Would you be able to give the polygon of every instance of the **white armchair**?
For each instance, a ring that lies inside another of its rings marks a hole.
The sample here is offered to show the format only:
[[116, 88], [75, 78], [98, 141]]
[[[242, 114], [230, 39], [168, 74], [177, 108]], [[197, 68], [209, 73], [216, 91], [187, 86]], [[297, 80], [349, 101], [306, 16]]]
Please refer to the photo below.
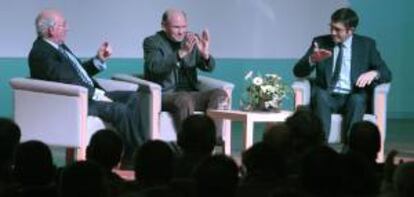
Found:
[[[88, 93], [86, 88], [80, 86], [61, 83], [27, 78], [14, 78], [9, 82], [13, 89], [14, 103], [14, 119], [21, 129], [22, 135], [22, 141], [31, 140], [40, 140], [45, 143], [52, 146], [66, 147], [66, 162], [70, 162], [74, 159], [79, 160], [85, 159], [86, 153], [86, 148], [90, 138], [97, 130], [105, 128], [109, 126], [99, 118], [94, 116], [88, 116]], [[138, 86], [134, 84], [104, 79], [97, 79], [97, 82], [108, 91], [119, 90], [123, 90], [136, 91]]]
[[[370, 121], [377, 125], [379, 129], [381, 138], [381, 147], [377, 157], [377, 162], [384, 162], [384, 144], [386, 135], [387, 107], [387, 97], [390, 87], [390, 83], [385, 83], [379, 85], [375, 87], [372, 98], [372, 113], [368, 113], [364, 115], [363, 119]], [[292, 88], [294, 89], [294, 94], [295, 106], [306, 105], [310, 105], [311, 93], [311, 86], [309, 80], [305, 79], [299, 79], [292, 84]], [[336, 143], [341, 141], [341, 130], [342, 116], [339, 114], [332, 114], [331, 121], [330, 130], [330, 134], [327, 138], [329, 143]]]
[[[161, 139], [167, 141], [176, 141], [176, 134], [175, 129], [173, 124], [173, 120], [168, 112], [161, 110], [161, 86], [156, 83], [139, 78], [139, 77], [126, 74], [117, 74], [113, 76], [113, 79], [131, 83], [139, 85], [141, 91], [145, 92], [144, 96], [140, 97], [140, 99], [143, 99], [146, 104], [142, 106], [148, 106], [148, 113], [150, 114], [147, 120], [143, 120], [147, 123], [151, 139]], [[231, 98], [234, 85], [231, 83], [219, 80], [204, 76], [197, 76], [200, 83], [199, 90], [206, 90], [216, 88], [220, 88], [224, 89], [227, 93], [229, 97], [231, 103]], [[231, 126], [229, 121], [223, 121], [223, 127], [221, 132], [225, 142], [230, 135], [231, 130]]]

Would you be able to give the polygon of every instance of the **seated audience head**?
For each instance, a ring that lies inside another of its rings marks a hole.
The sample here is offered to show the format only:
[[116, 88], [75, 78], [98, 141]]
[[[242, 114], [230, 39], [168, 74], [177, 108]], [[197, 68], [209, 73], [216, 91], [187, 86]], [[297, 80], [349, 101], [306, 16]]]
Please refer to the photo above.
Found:
[[60, 181], [59, 192], [59, 197], [109, 197], [108, 181], [106, 179], [104, 171], [100, 165], [92, 161], [80, 161], [65, 167], [62, 172]]
[[111, 170], [113, 168], [120, 162], [122, 156], [123, 150], [123, 142], [120, 136], [115, 132], [111, 130], [107, 129], [103, 129], [98, 131], [92, 136], [87, 149], [86, 156], [87, 160], [92, 160], [101, 165], [107, 170]]
[[56, 168], [53, 162], [51, 151], [47, 145], [42, 142], [33, 140], [22, 143], [17, 147], [15, 155], [15, 160], [14, 173], [17, 181], [23, 185], [28, 186], [38, 186], [50, 184], [54, 181], [56, 170]]
[[282, 154], [289, 154], [289, 152], [291, 148], [291, 135], [290, 128], [284, 123], [276, 123], [271, 127], [264, 132], [262, 141], [269, 147]]
[[346, 153], [341, 155], [342, 159], [343, 183], [343, 191], [346, 196], [377, 196], [379, 191], [380, 181], [377, 174], [377, 170], [372, 164], [366, 157], [366, 156], [358, 152], [353, 151], [349, 151]]
[[370, 122], [366, 121], [362, 121], [354, 124], [351, 129], [349, 139], [349, 148], [350, 150], [358, 152], [364, 155], [371, 161], [375, 161], [375, 160], [380, 149], [381, 143], [380, 133], [378, 127], [374, 124]]
[[138, 148], [135, 154], [135, 164], [134, 168], [136, 176], [136, 179], [144, 185], [149, 186], [153, 186], [165, 184], [170, 181], [172, 176], [174, 156], [172, 151], [170, 147], [164, 142], [160, 140], [152, 140], [148, 141]]
[[208, 157], [195, 169], [194, 176], [196, 184], [196, 189], [200, 197], [209, 197], [214, 196], [231, 197], [235, 195], [235, 191], [239, 180], [238, 173], [238, 167], [234, 160], [228, 156], [222, 155], [214, 155]]
[[16, 147], [19, 143], [21, 135], [21, 133], [20, 129], [16, 123], [9, 119], [5, 118], [0, 118], [0, 167], [7, 167], [2, 165], [10, 165], [12, 161], [14, 152]]
[[273, 149], [263, 142], [258, 142], [248, 149], [242, 153], [242, 162], [246, 170], [246, 178], [254, 177], [260, 179], [272, 180], [284, 178], [285, 176], [285, 163], [284, 159], [280, 155], [281, 153]]
[[292, 142], [293, 150], [300, 154], [311, 149], [312, 148], [317, 147], [323, 144], [325, 140], [325, 136], [322, 125], [321, 120], [314, 114], [312, 112], [309, 108], [301, 106], [297, 108], [293, 115], [286, 119], [286, 123], [290, 130]]
[[300, 176], [304, 190], [309, 193], [313, 195], [320, 196], [336, 196], [340, 194], [342, 187], [342, 178], [341, 159], [340, 155], [328, 146], [321, 146], [314, 149], [307, 153], [303, 160], [301, 176]]
[[185, 119], [182, 126], [182, 130], [178, 133], [177, 140], [178, 145], [182, 148], [184, 154], [188, 153], [205, 154], [211, 154], [214, 148], [216, 141], [216, 130], [214, 122], [209, 116], [203, 115], [198, 114], [196, 115], [192, 115]]
[[408, 163], [403, 163], [398, 166], [394, 174], [393, 180], [394, 184], [394, 188], [396, 189], [397, 195], [399, 197], [409, 197], [414, 196], [414, 162], [406, 162]]

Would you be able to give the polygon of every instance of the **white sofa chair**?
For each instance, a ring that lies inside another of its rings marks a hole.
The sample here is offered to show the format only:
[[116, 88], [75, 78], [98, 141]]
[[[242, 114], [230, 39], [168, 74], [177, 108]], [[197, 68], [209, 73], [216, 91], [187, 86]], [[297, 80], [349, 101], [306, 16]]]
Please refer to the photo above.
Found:
[[[372, 113], [365, 113], [363, 119], [369, 121], [370, 121], [377, 125], [379, 129], [381, 138], [381, 147], [377, 157], [377, 162], [384, 162], [384, 144], [386, 136], [387, 107], [387, 97], [390, 87], [390, 83], [385, 83], [379, 85], [375, 87], [372, 97]], [[311, 85], [308, 79], [297, 79], [292, 85], [294, 92], [294, 96], [295, 106], [305, 105], [309, 105], [311, 97]], [[331, 121], [330, 129], [330, 133], [327, 137], [329, 143], [337, 143], [341, 141], [341, 134], [342, 116], [339, 114], [332, 114]]]
[[[27, 78], [14, 78], [9, 82], [13, 89], [14, 103], [14, 119], [21, 129], [22, 135], [22, 141], [33, 140], [39, 140], [51, 146], [66, 147], [66, 162], [72, 162], [74, 159], [83, 161], [86, 157], [86, 148], [91, 136], [98, 130], [110, 126], [99, 118], [94, 116], [88, 116], [88, 93], [86, 88], [80, 86]], [[97, 79], [97, 81], [106, 91], [121, 90], [137, 91], [138, 86], [134, 84], [105, 79]]]
[[[167, 141], [176, 141], [176, 134], [171, 115], [166, 111], [161, 111], [161, 87], [159, 84], [146, 80], [139, 78], [141, 77], [125, 74], [117, 74], [112, 77], [113, 79], [139, 85], [140, 89], [140, 92], [143, 91], [145, 96], [144, 96], [139, 99], [143, 99], [146, 104], [142, 106], [148, 106], [148, 112], [149, 116], [147, 120], [143, 120], [147, 123], [151, 139], [161, 139]], [[226, 91], [229, 97], [231, 103], [231, 98], [234, 85], [231, 83], [208, 77], [204, 76], [198, 76], [200, 90], [207, 90], [215, 88], [220, 88]], [[228, 141], [226, 138], [230, 137], [231, 125], [229, 121], [223, 121], [222, 134], [224, 142]], [[200, 113], [199, 111], [194, 113]]]

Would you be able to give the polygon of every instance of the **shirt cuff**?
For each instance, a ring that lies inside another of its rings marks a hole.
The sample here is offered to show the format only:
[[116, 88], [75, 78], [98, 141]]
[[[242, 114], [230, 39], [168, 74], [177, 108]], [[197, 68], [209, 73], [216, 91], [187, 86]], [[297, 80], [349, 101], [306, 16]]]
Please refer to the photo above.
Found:
[[96, 68], [100, 71], [102, 71], [106, 69], [107, 68], [106, 63], [100, 60], [96, 57], [94, 58], [93, 59], [93, 63]]
[[94, 94], [92, 98], [92, 99], [96, 101], [100, 101], [102, 97], [106, 96], [105, 95], [105, 92], [103, 90], [96, 88], [95, 89]]

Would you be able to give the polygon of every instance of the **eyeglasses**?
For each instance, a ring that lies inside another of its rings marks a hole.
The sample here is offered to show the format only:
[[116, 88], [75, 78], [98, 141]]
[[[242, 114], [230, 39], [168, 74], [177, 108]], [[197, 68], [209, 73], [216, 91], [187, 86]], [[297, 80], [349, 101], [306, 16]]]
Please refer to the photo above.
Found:
[[339, 27], [339, 26], [332, 23], [329, 24], [331, 31], [340, 32], [344, 32], [348, 30], [349, 30], [349, 28], [343, 27]]

